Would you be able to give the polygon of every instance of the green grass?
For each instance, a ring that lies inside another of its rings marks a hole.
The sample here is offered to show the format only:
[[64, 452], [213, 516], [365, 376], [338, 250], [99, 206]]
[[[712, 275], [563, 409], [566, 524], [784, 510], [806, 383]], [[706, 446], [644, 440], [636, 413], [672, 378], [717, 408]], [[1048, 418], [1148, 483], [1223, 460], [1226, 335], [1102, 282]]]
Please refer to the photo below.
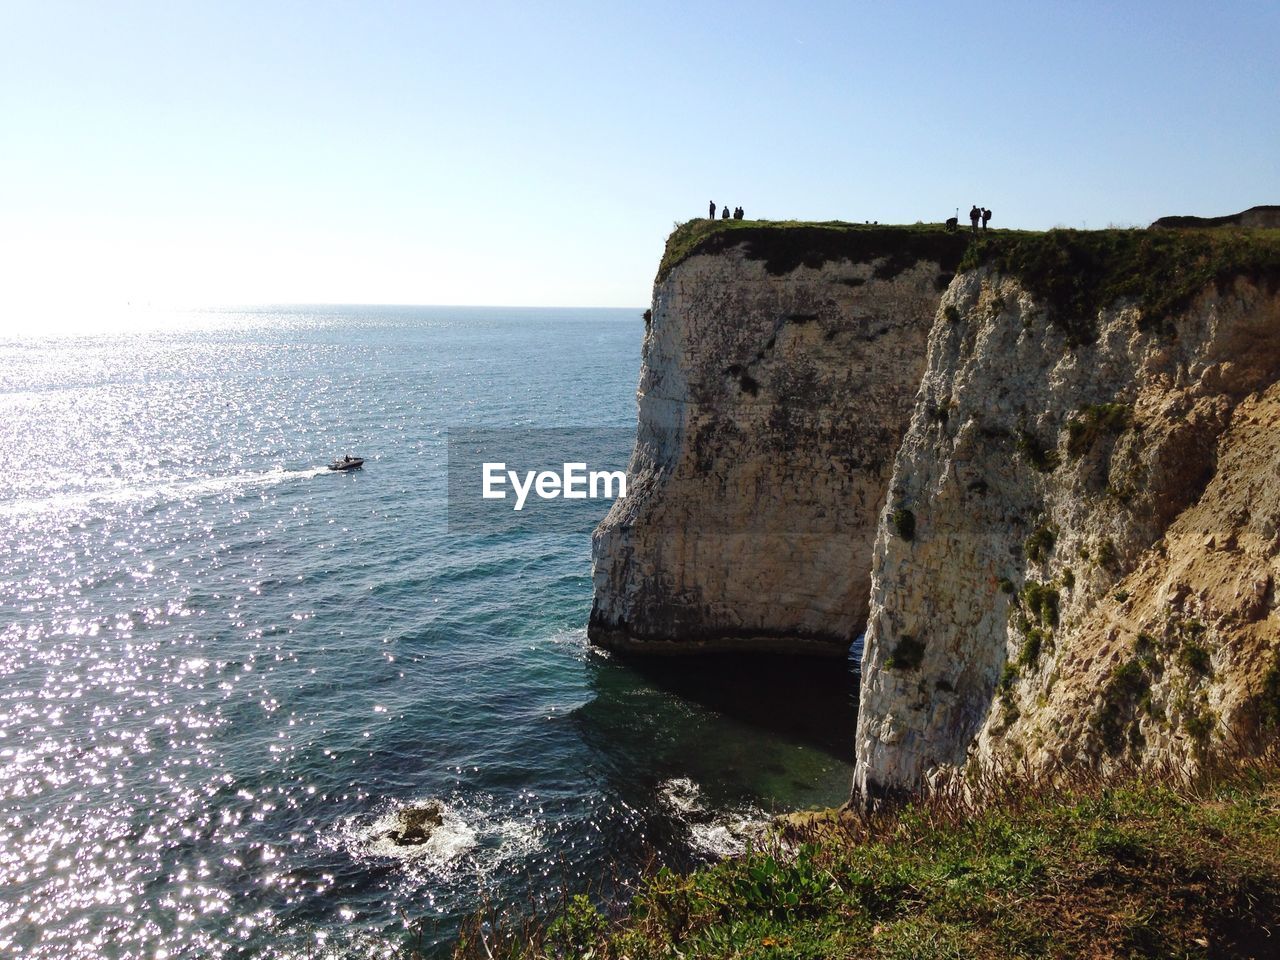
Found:
[[661, 868], [640, 881], [629, 902], [609, 904], [602, 913], [580, 898], [566, 898], [561, 914], [543, 926], [490, 915], [475, 918], [455, 950], [455, 960], [539, 960], [574, 957], [601, 960], [676, 958], [800, 958], [1121, 957], [1242, 957], [1270, 955], [1272, 931], [1280, 924], [1280, 768], [1272, 759], [1226, 765], [1190, 784], [1161, 774], [1115, 781], [1079, 777], [1064, 787], [1006, 780], [1000, 788], [977, 784], [981, 802], [942, 796], [866, 817], [834, 811], [792, 826], [755, 852], [685, 875]]
[[828, 222], [692, 220], [678, 226], [669, 237], [656, 279], [662, 281], [672, 268], [696, 253], [715, 253], [744, 244], [747, 258], [765, 261], [766, 270], [775, 275], [788, 273], [802, 265], [817, 268], [832, 260], [847, 259], [857, 264], [884, 258], [874, 276], [888, 280], [923, 259], [937, 263], [949, 282], [969, 246], [970, 238], [959, 232], [948, 232], [939, 224], [901, 225], [866, 225], [832, 221]]
[[696, 253], [716, 253], [742, 244], [747, 258], [764, 261], [769, 273], [785, 274], [801, 265], [819, 267], [828, 261], [846, 259], [857, 264], [879, 261], [875, 276], [889, 279], [923, 259], [939, 264], [939, 285], [944, 285], [956, 271], [988, 265], [1016, 279], [1045, 305], [1049, 322], [1064, 330], [1069, 346], [1090, 343], [1096, 338], [1097, 311], [1125, 298], [1137, 302], [1145, 326], [1157, 328], [1208, 286], [1224, 284], [1237, 275], [1280, 286], [1280, 230], [1206, 229], [1168, 230], [1135, 229], [1023, 231], [993, 230], [974, 235], [965, 230], [949, 232], [940, 224], [866, 225], [836, 222], [698, 220], [679, 225], [668, 239], [658, 273], [660, 282], [675, 266]]
[[1206, 286], [1223, 284], [1237, 275], [1274, 285], [1280, 281], [1280, 230], [1211, 230], [1058, 230], [1012, 237], [978, 236], [966, 254], [961, 268], [987, 264], [1013, 277], [1047, 306], [1049, 321], [1064, 329], [1070, 344], [1091, 343], [1096, 337], [1097, 312], [1123, 298], [1137, 301], [1144, 325], [1153, 327], [1185, 308]]

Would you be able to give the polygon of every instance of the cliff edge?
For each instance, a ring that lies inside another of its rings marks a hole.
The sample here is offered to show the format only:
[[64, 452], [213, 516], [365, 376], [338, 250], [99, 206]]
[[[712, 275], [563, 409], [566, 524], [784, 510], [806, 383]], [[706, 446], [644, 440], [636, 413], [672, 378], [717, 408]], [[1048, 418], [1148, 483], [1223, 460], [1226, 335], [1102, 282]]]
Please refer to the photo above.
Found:
[[844, 656], [866, 623], [876, 525], [925, 361], [925, 344], [938, 304], [966, 246], [958, 235], [903, 228], [695, 221], [673, 233], [658, 277], [644, 340], [637, 441], [629, 467], [629, 496], [617, 503], [593, 535], [594, 602], [588, 629], [593, 644], [641, 655], [735, 650]]
[[1280, 513], [1274, 481], [1280, 468], [1280, 231], [1225, 229], [952, 233], [941, 228], [697, 222], [674, 232], [658, 275], [645, 342], [630, 496], [617, 504], [593, 536], [592, 642], [632, 653], [769, 650], [840, 655], [865, 627], [862, 693], [856, 737], [855, 800], [872, 801], [960, 772], [1070, 764], [1195, 763], [1216, 748], [1280, 724], [1280, 615], [1276, 611]]
[[[913, 789], [939, 775], [1019, 768], [1047, 772], [1081, 762], [1101, 767], [1154, 761], [1193, 765], [1215, 746], [1252, 736], [1267, 715], [1266, 692], [1280, 635], [1273, 588], [1277, 569], [1276, 446], [1272, 433], [1280, 372], [1280, 263], [1275, 236], [1156, 238], [1133, 234], [1026, 237], [978, 261], [950, 285], [929, 339], [928, 360], [912, 419], [899, 453], [875, 553], [856, 747], [855, 796], [866, 800]], [[912, 517], [910, 536], [893, 523], [893, 515]]]

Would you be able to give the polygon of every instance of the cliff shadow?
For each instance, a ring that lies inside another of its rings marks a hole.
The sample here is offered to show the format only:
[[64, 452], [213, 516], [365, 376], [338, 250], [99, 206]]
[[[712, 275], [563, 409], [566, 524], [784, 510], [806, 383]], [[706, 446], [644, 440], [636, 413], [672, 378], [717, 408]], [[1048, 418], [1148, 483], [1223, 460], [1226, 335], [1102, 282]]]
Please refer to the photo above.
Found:
[[591, 658], [593, 698], [573, 712], [573, 719], [600, 768], [621, 798], [638, 809], [651, 808], [655, 797], [690, 788], [708, 808], [724, 810], [748, 806], [772, 811], [839, 805], [847, 799], [852, 770], [858, 687], [854, 661], [769, 655], [751, 656], [715, 655], [639, 661], [614, 656]]
[[[709, 654], [686, 658], [638, 659], [620, 657], [620, 665], [654, 686], [747, 727], [817, 748], [840, 760], [852, 760], [859, 687], [853, 652], [847, 660], [768, 654]], [[856, 650], [860, 661], [861, 641]]]

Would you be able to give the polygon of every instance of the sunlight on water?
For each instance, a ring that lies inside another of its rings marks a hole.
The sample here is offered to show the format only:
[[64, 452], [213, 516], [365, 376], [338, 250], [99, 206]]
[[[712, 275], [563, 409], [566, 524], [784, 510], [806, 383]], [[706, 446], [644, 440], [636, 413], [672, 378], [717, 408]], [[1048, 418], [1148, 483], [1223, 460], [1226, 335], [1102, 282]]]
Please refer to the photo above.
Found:
[[[378, 955], [406, 943], [406, 919], [442, 940], [483, 895], [514, 905], [556, 893], [562, 878], [582, 889], [617, 870], [623, 880], [655, 851], [677, 864], [731, 851], [772, 808], [841, 800], [849, 772], [840, 751], [807, 729], [777, 730], [655, 683], [588, 651], [583, 629], [590, 603], [589, 526], [575, 536], [450, 536], [444, 523], [445, 439], [449, 424], [632, 426], [641, 323], [635, 311], [516, 311], [370, 308], [230, 313], [175, 329], [0, 339], [0, 444], [23, 462], [0, 489], [0, 886], [0, 955], [42, 958]], [[396, 810], [432, 799], [445, 811], [441, 829], [420, 847], [399, 847], [385, 836]], [[362, 473], [334, 474], [322, 465], [348, 451], [370, 458]]]

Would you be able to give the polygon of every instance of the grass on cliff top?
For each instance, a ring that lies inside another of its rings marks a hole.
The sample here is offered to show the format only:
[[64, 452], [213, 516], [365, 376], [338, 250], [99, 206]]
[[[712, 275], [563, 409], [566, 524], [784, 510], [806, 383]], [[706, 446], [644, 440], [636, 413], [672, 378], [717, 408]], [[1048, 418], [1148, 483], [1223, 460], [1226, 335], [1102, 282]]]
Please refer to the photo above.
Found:
[[722, 958], [1226, 957], [1274, 956], [1280, 931], [1280, 764], [1272, 759], [1242, 763], [1189, 785], [1168, 777], [1148, 776], [1110, 784], [1100, 780], [1056, 788], [1009, 785], [978, 807], [937, 799], [866, 818], [830, 815], [793, 831], [791, 846], [776, 841], [769, 848], [683, 876], [662, 869], [641, 882], [632, 901], [601, 913], [583, 896], [569, 897], [548, 924], [478, 916], [455, 947], [455, 960]]
[[799, 266], [819, 267], [830, 260], [847, 259], [856, 263], [888, 257], [893, 264], [899, 264], [890, 276], [920, 260], [932, 260], [953, 273], [970, 244], [967, 232], [947, 232], [941, 224], [895, 225], [870, 225], [833, 221], [826, 222], [725, 220], [700, 219], [680, 224], [668, 238], [658, 273], [659, 281], [678, 264], [696, 253], [715, 253], [745, 243], [749, 259], [765, 259], [767, 271], [774, 274], [787, 273]]
[[1133, 300], [1141, 310], [1144, 325], [1150, 328], [1185, 309], [1197, 295], [1210, 286], [1221, 287], [1236, 276], [1276, 286], [1280, 281], [1280, 230], [1201, 229], [1189, 230], [1059, 230], [1008, 237], [978, 237], [966, 253], [959, 269], [985, 264], [1014, 277], [1049, 307], [1049, 320], [1064, 328], [1073, 342], [1088, 343], [1095, 339], [1098, 311], [1120, 300]]
[[896, 225], [864, 225], [839, 222], [811, 223], [788, 221], [713, 221], [705, 219], [683, 223], [669, 236], [658, 274], [659, 281], [681, 261], [697, 253], [714, 253], [742, 244], [748, 259], [763, 260], [769, 273], [785, 274], [801, 265], [817, 268], [828, 261], [846, 259], [856, 263], [879, 261], [875, 276], [889, 279], [920, 260], [935, 261], [947, 279], [957, 271], [987, 265], [1016, 278], [1046, 305], [1049, 321], [1064, 329], [1072, 345], [1093, 342], [1098, 311], [1126, 297], [1137, 302], [1149, 327], [1184, 309], [1200, 291], [1239, 276], [1280, 285], [1280, 229], [1133, 229], [1024, 231], [994, 230], [972, 234], [965, 225], [953, 233], [940, 224]]

